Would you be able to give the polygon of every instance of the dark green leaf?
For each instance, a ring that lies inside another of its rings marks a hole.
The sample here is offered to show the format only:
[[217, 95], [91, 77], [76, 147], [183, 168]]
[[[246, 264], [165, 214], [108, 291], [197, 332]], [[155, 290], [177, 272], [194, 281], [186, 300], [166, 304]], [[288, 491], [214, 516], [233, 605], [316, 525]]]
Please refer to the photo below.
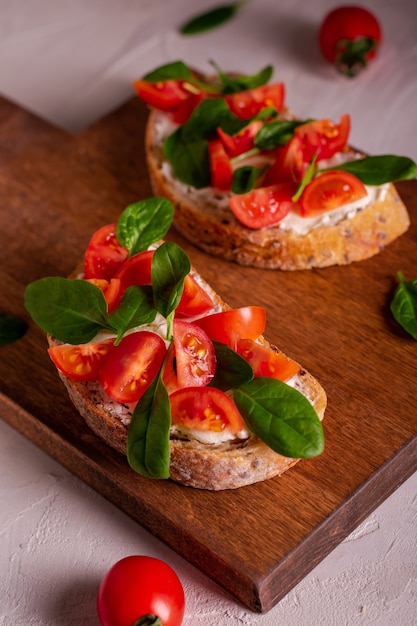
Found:
[[319, 455], [324, 450], [324, 437], [321, 423], [311, 403], [297, 390], [276, 379], [260, 377], [245, 384], [233, 391], [234, 400], [245, 421], [250, 429], [273, 450], [278, 453], [291, 458], [307, 458]]
[[217, 342], [212, 342], [215, 348], [216, 358], [216, 365], [215, 376], [208, 385], [226, 391], [235, 388], [247, 382], [253, 378], [253, 371], [248, 361], [224, 344]]
[[235, 194], [242, 194], [246, 193], [250, 191], [254, 188], [256, 182], [260, 175], [264, 172], [265, 168], [257, 168], [249, 165], [238, 168], [233, 172], [233, 176], [231, 188]]
[[164, 479], [169, 477], [170, 449], [170, 426], [171, 422], [169, 398], [165, 387], [160, 376], [158, 375], [139, 401], [134, 410], [128, 431], [126, 452], [129, 464], [136, 472], [146, 477]]
[[280, 120], [278, 121], [273, 121], [265, 124], [257, 133], [254, 140], [255, 145], [262, 150], [273, 150], [278, 147], [286, 145], [294, 135], [295, 128], [307, 122], [302, 121], [288, 120]]
[[109, 323], [117, 334], [116, 345], [120, 342], [124, 333], [130, 329], [143, 324], [149, 324], [155, 319], [157, 312], [153, 305], [151, 289], [146, 289], [145, 287], [131, 286], [126, 289], [121, 302], [117, 309], [109, 316]]
[[232, 76], [223, 72], [212, 60], [211, 63], [215, 68], [219, 75], [219, 77], [223, 84], [223, 88], [222, 90], [223, 94], [230, 94], [253, 89], [264, 85], [268, 83], [273, 73], [273, 67], [269, 65], [265, 67], [257, 73], [253, 75], [238, 75]]
[[316, 162], [317, 160], [317, 153], [315, 153], [312, 158], [309, 164], [307, 169], [304, 174], [295, 194], [292, 198], [292, 202], [298, 202], [305, 188], [312, 180], [315, 176], [317, 172]]
[[22, 337], [25, 333], [27, 329], [25, 322], [21, 319], [15, 316], [0, 313], [0, 346], [4, 346], [17, 340]]
[[182, 295], [185, 276], [190, 272], [190, 262], [185, 252], [176, 244], [172, 242], [165, 242], [155, 250], [152, 265], [152, 281], [154, 297], [154, 303], [157, 310], [166, 318], [173, 312], [178, 305]]
[[335, 170], [342, 170], [350, 172], [362, 181], [366, 185], [379, 185], [400, 180], [417, 178], [417, 165], [411, 158], [392, 155], [377, 155], [379, 156], [366, 157], [358, 160], [350, 161], [328, 169]]
[[164, 82], [170, 80], [189, 80], [191, 83], [193, 79], [193, 75], [189, 67], [181, 61], [175, 61], [159, 67], [146, 75], [142, 79], [148, 82]]
[[140, 252], [147, 250], [149, 246], [163, 238], [168, 231], [171, 225], [174, 212], [174, 208], [171, 202], [164, 198], [154, 197], [129, 205], [123, 212], [118, 221], [116, 231], [116, 236], [120, 244], [127, 248], [131, 256]]
[[93, 339], [100, 329], [109, 329], [107, 311], [107, 303], [101, 290], [93, 284], [83, 280], [74, 280], [58, 277], [42, 278], [32, 283], [26, 288], [25, 297], [25, 306], [35, 322], [47, 333], [64, 342], [74, 344], [80, 344], [87, 343]]
[[180, 32], [185, 35], [194, 35], [218, 27], [232, 18], [243, 3], [241, 1], [230, 4], [220, 5], [206, 12], [200, 14], [188, 21], [180, 28]]
[[417, 340], [417, 279], [406, 281], [405, 280], [401, 272], [398, 272], [399, 284], [395, 292], [394, 297], [390, 305], [392, 314], [396, 320], [413, 338]]

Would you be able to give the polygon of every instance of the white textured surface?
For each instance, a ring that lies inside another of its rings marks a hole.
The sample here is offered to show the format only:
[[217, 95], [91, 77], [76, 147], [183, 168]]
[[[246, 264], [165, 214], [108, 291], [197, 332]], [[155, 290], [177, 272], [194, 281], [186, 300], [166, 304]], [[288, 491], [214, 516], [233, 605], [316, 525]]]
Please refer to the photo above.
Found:
[[[340, 77], [321, 61], [314, 41], [319, 17], [338, 3], [327, 0], [250, 0], [237, 19], [220, 29], [195, 38], [181, 38], [175, 28], [194, 12], [219, 4], [216, 0], [196, 2], [189, 0], [76, 0], [69, 2], [48, 0], [0, 0], [0, 93], [56, 124], [74, 131], [84, 127], [132, 96], [131, 80], [160, 64], [178, 58], [193, 62], [199, 69], [209, 69], [207, 59], [214, 58], [223, 68], [255, 72], [268, 63], [275, 65], [275, 79], [286, 81], [288, 104], [301, 116], [326, 116], [335, 119], [347, 111], [352, 115], [352, 143], [373, 154], [391, 152], [417, 158], [417, 35], [417, 3], [413, 0], [364, 0], [360, 3], [377, 11], [384, 28], [384, 44], [377, 62], [353, 82]], [[274, 626], [278, 624], [338, 626], [414, 626], [417, 622], [417, 473], [402, 486], [269, 613], [259, 616], [243, 609], [221, 591], [216, 585], [0, 420], [0, 626], [98, 626], [95, 608], [96, 589], [104, 573], [118, 559], [134, 552], [162, 557], [176, 569], [185, 587], [187, 606], [184, 626]]]

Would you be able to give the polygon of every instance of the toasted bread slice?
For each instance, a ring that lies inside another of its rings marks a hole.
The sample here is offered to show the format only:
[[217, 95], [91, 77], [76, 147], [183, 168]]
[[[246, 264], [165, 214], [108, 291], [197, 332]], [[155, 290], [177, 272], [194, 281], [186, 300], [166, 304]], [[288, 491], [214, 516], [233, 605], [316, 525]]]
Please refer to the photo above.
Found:
[[240, 223], [233, 214], [228, 205], [228, 194], [211, 188], [198, 189], [185, 185], [174, 178], [163, 154], [163, 137], [169, 124], [167, 114], [152, 109], [147, 125], [146, 134], [146, 152], [149, 174], [154, 194], [168, 198], [175, 206], [174, 226], [191, 242], [208, 253], [244, 265], [262, 268], [286, 270], [302, 270], [345, 264], [366, 259], [378, 253], [407, 230], [410, 222], [408, 213], [392, 182], [377, 189], [360, 210], [340, 212], [330, 220], [324, 217], [300, 228], [300, 219], [296, 226], [284, 222], [254, 231]]

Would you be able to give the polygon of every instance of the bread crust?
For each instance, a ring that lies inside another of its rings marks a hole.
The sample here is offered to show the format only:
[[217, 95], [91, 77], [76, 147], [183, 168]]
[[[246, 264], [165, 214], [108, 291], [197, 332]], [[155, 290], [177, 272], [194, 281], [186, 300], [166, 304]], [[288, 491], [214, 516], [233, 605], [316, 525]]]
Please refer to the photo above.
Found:
[[[289, 458], [276, 453], [251, 432], [246, 440], [236, 439], [232, 441], [218, 444], [204, 444], [194, 439], [187, 439], [173, 430], [170, 441], [170, 475], [173, 480], [187, 486], [214, 491], [237, 488], [278, 476], [297, 463], [299, 459]], [[84, 419], [88, 427], [107, 444], [120, 453], [126, 455], [126, 448], [128, 425], [134, 407], [117, 403], [107, 396], [98, 382], [80, 382], [69, 379], [62, 372], [58, 372], [74, 405]], [[301, 367], [299, 372], [293, 379], [294, 386], [309, 399], [320, 419], [323, 419], [327, 403], [326, 393], [316, 378]], [[215, 303], [225, 311], [230, 308], [192, 268], [193, 273], [211, 296]], [[48, 334], [48, 343], [50, 347], [61, 343]], [[260, 341], [279, 353], [277, 348], [261, 336]]]
[[353, 217], [345, 218], [333, 225], [323, 225], [310, 229], [305, 235], [283, 229], [278, 225], [255, 230], [246, 227], [237, 220], [225, 202], [223, 193], [213, 194], [211, 201], [193, 201], [192, 188], [179, 185], [165, 173], [162, 147], [156, 136], [156, 121], [162, 113], [152, 110], [148, 120], [145, 140], [147, 161], [150, 179], [154, 194], [168, 198], [175, 205], [174, 225], [179, 232], [195, 245], [211, 255], [218, 256], [242, 265], [268, 269], [301, 270], [348, 264], [366, 259], [377, 254], [408, 229], [410, 222], [408, 212], [393, 184], [389, 184], [384, 198], [355, 213]]

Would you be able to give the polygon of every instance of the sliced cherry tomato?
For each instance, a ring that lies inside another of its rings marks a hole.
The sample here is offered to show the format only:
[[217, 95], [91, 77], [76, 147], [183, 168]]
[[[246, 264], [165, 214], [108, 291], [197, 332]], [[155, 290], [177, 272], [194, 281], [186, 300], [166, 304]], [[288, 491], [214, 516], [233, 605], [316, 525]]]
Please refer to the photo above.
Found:
[[278, 379], [284, 382], [291, 378], [299, 372], [300, 366], [294, 361], [290, 359], [283, 354], [275, 351], [268, 347], [252, 340], [248, 339], [239, 339], [237, 343], [237, 352], [249, 362], [254, 372], [254, 377], [264, 376]]
[[243, 224], [249, 228], [258, 229], [274, 225], [280, 221], [289, 213], [293, 206], [292, 197], [296, 190], [296, 186], [294, 182], [289, 181], [265, 187], [256, 188], [247, 193], [233, 196], [229, 198], [229, 205], [236, 218]]
[[118, 402], [125, 403], [133, 403], [138, 401], [152, 382], [159, 371], [166, 353], [166, 348], [163, 339], [155, 333], [147, 331], [139, 331], [125, 336], [104, 361], [100, 374], [100, 382], [105, 392], [112, 398]]
[[295, 134], [290, 141], [284, 146], [277, 149], [275, 160], [269, 168], [265, 175], [263, 183], [265, 186], [269, 186], [286, 182], [293, 181], [297, 183], [300, 182], [308, 166], [308, 162], [304, 160], [301, 138]]
[[222, 191], [228, 191], [231, 187], [233, 176], [233, 170], [230, 158], [225, 149], [223, 143], [218, 139], [209, 141], [208, 147], [211, 175], [211, 186]]
[[267, 107], [274, 107], [277, 111], [281, 111], [284, 104], [285, 88], [283, 83], [274, 83], [276, 84], [265, 85], [249, 90], [243, 91], [225, 96], [225, 99], [231, 111], [241, 119], [247, 119], [256, 115], [263, 109]]
[[176, 309], [175, 313], [176, 317], [182, 318], [200, 316], [210, 311], [214, 305], [210, 296], [190, 273], [185, 277], [183, 293], [179, 304]]
[[266, 322], [266, 313], [264, 308], [256, 306], [248, 306], [215, 313], [198, 319], [194, 323], [201, 327], [212, 341], [216, 341], [227, 345], [233, 349], [235, 349], [238, 338], [243, 338], [256, 339], [264, 333]]
[[329, 211], [348, 203], [354, 202], [366, 196], [367, 194], [366, 188], [360, 180], [350, 173], [340, 170], [329, 171], [315, 177], [306, 187], [303, 192], [299, 201], [300, 212], [302, 216], [309, 217], [317, 215], [325, 211]]
[[176, 374], [179, 387], [204, 386], [211, 381], [214, 376], [216, 365], [216, 359], [214, 347], [211, 341], [205, 332], [197, 325], [187, 322], [179, 320], [175, 320], [173, 326], [173, 333], [176, 363]]
[[164, 364], [163, 377], [162, 375], [163, 381], [167, 390], [168, 394], [170, 394], [179, 388], [179, 385], [176, 373], [176, 365], [175, 350], [174, 343], [171, 343], [168, 349]]
[[254, 140], [256, 135], [263, 125], [263, 124], [260, 120], [251, 122], [239, 132], [233, 135], [229, 135], [219, 127], [217, 130], [218, 135], [227, 152], [233, 157], [234, 157], [249, 151], [254, 147]]
[[109, 224], [98, 229], [93, 235], [87, 247], [84, 257], [84, 274], [86, 279], [95, 278], [110, 280], [117, 269], [128, 256], [128, 250], [117, 241], [116, 234], [116, 224]]
[[123, 293], [129, 286], [137, 285], [136, 286], [150, 285], [152, 281], [151, 276], [151, 269], [154, 252], [153, 250], [148, 250], [134, 255], [125, 260], [119, 267], [115, 273], [114, 278], [119, 280], [121, 284], [121, 289]]
[[111, 313], [115, 310], [120, 302], [121, 298], [121, 284], [119, 279], [113, 278], [108, 281], [104, 279], [85, 279], [89, 282], [95, 285], [101, 289], [106, 300], [108, 308], [108, 312]]
[[167, 563], [150, 556], [133, 555], [124, 558], [113, 565], [103, 579], [100, 585], [97, 598], [97, 612], [102, 626], [133, 626], [140, 623], [147, 624], [160, 624], [164, 626], [181, 626], [183, 620], [185, 605], [185, 599], [183, 587], [176, 573]]
[[172, 423], [183, 426], [187, 428], [208, 431], [220, 432], [226, 429], [235, 435], [245, 427], [243, 419], [231, 398], [222, 391], [213, 387], [190, 387], [177, 390], [170, 397]]
[[114, 348], [114, 338], [99, 342], [95, 342], [77, 345], [64, 344], [54, 346], [48, 349], [48, 353], [51, 359], [57, 368], [70, 379], [80, 381], [87, 381], [98, 380], [100, 375], [100, 370], [104, 361], [107, 356]]
[[349, 77], [353, 77], [366, 67], [369, 61], [374, 58], [381, 43], [382, 35], [380, 24], [375, 16], [367, 9], [357, 6], [348, 5], [335, 8], [326, 15], [319, 29], [319, 45], [324, 58], [335, 66], [339, 72]]
[[194, 95], [192, 94], [185, 100], [179, 104], [173, 109], [171, 110], [171, 114], [172, 118], [175, 123], [180, 125], [185, 123], [189, 118], [194, 110], [206, 96], [203, 91], [198, 92], [200, 93]]
[[163, 111], [171, 111], [201, 91], [198, 88], [185, 81], [175, 80], [169, 80], [161, 82], [149, 82], [142, 79], [132, 82], [137, 94], [148, 105]]

